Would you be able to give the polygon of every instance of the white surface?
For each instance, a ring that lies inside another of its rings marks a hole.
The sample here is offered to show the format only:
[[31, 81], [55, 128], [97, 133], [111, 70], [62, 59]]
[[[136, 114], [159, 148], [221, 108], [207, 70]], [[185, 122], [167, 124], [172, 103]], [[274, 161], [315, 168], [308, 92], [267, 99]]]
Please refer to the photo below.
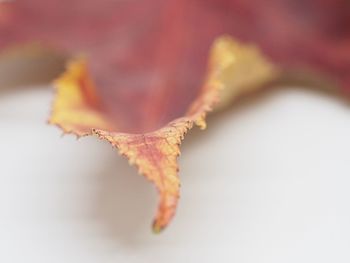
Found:
[[230, 111], [209, 120], [209, 129], [205, 132], [194, 131], [185, 139], [181, 160], [182, 196], [176, 217], [167, 230], [159, 235], [151, 234], [150, 225], [156, 205], [156, 195], [153, 187], [135, 172], [109, 145], [94, 138], [86, 138], [77, 141], [73, 136], [60, 137], [60, 130], [45, 124], [52, 93], [47, 88], [3, 95], [0, 100], [0, 262], [70, 263], [141, 262], [285, 262], [350, 262], [350, 129], [350, 108], [339, 101], [319, 94], [287, 89], [241, 103]]

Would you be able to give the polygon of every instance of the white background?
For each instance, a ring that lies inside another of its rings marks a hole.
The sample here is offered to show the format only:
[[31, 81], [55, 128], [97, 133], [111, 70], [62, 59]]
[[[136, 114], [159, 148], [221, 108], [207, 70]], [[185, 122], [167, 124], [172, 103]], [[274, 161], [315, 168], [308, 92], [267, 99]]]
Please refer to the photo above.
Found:
[[150, 226], [157, 202], [155, 189], [106, 143], [92, 137], [77, 140], [72, 136], [61, 137], [61, 133], [57, 128], [45, 125], [53, 92], [46, 87], [35, 89], [28, 88], [1, 94], [0, 105], [0, 262], [70, 263], [141, 262], [270, 262], [350, 262], [350, 107], [340, 100], [317, 93], [290, 88], [286, 88], [247, 99], [238, 103], [228, 111], [209, 118], [207, 131], [194, 130], [185, 138], [180, 159], [180, 175], [182, 180], [181, 199], [177, 214], [170, 226], [160, 235], [151, 234]]

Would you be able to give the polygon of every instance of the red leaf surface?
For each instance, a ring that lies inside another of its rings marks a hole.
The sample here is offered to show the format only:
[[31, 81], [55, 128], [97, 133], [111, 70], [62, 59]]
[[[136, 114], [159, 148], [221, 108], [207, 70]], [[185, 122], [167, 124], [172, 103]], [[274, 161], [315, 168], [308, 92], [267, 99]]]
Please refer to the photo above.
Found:
[[[80, 136], [94, 134], [108, 141], [138, 167], [139, 171], [156, 185], [160, 194], [160, 204], [154, 223], [154, 229], [158, 231], [164, 228], [174, 215], [179, 195], [178, 167], [176, 159], [179, 153], [179, 145], [185, 133], [196, 123], [205, 128], [204, 117], [219, 98], [219, 90], [224, 88], [235, 95], [246, 90], [238, 88], [244, 84], [257, 84], [272, 77], [278, 68], [289, 69], [299, 68], [326, 76], [350, 92], [350, 3], [346, 0], [273, 0], [269, 1], [245, 0], [76, 0], [67, 1], [16, 0], [0, 4], [0, 48], [5, 52], [10, 47], [35, 42], [71, 57], [71, 61], [66, 71], [56, 82], [57, 91], [50, 122], [59, 126], [66, 132]], [[228, 37], [221, 35], [230, 35], [245, 43], [253, 43], [263, 52], [264, 57], [253, 46], [241, 46]]]

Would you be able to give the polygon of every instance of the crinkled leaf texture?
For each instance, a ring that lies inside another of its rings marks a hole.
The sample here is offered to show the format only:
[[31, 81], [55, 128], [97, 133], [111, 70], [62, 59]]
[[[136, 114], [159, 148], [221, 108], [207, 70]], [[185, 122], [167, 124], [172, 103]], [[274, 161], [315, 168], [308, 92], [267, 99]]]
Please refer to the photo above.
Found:
[[[55, 82], [56, 92], [50, 122], [60, 127], [66, 132], [82, 136], [94, 134], [111, 143], [136, 166], [142, 174], [156, 185], [160, 196], [159, 206], [153, 227], [156, 232], [164, 228], [174, 215], [179, 196], [179, 185], [177, 158], [180, 152], [179, 145], [185, 134], [195, 123], [205, 129], [205, 116], [221, 98], [224, 106], [236, 96], [255, 88], [272, 79], [283, 69], [299, 68], [326, 76], [345, 90], [350, 90], [350, 6], [348, 0], [273, 0], [269, 1], [245, 0], [75, 0], [68, 1], [17, 0], [0, 3], [0, 40], [1, 56], [14, 53], [6, 51], [11, 46], [19, 47], [33, 42], [70, 58], [65, 73]], [[227, 35], [231, 35], [240, 41], [253, 44], [240, 44]]]

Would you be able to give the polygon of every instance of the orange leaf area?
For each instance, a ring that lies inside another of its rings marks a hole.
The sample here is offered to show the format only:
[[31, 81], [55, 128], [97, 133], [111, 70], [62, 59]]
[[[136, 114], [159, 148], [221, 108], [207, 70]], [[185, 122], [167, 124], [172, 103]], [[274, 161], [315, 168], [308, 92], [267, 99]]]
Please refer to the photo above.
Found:
[[119, 150], [120, 154], [124, 155], [129, 159], [129, 163], [137, 166], [139, 173], [144, 175], [155, 184], [159, 192], [160, 198], [159, 208], [153, 226], [154, 231], [158, 232], [165, 227], [174, 215], [179, 195], [179, 190], [180, 184], [178, 176], [178, 172], [177, 157], [180, 153], [179, 146], [184, 135], [188, 129], [192, 127], [192, 122], [190, 118], [179, 119], [169, 124], [164, 128], [151, 133], [141, 134], [130, 134], [117, 132], [118, 123], [109, 120], [107, 116], [99, 108], [98, 99], [94, 93], [94, 87], [87, 72], [85, 61], [73, 61], [69, 66], [66, 73], [56, 82], [57, 94], [54, 101], [52, 114], [50, 119], [50, 123], [57, 125], [63, 129], [66, 133], [73, 133], [82, 136], [96, 134], [102, 139], [106, 140]]
[[[184, 116], [176, 119], [164, 125], [164, 127], [148, 133], [136, 134], [123, 132], [123, 127], [100, 107], [98, 94], [90, 77], [84, 60], [80, 59], [71, 62], [66, 71], [56, 82], [56, 94], [50, 123], [57, 125], [68, 133], [73, 133], [79, 136], [94, 134], [109, 142], [118, 149], [120, 153], [128, 158], [130, 163], [138, 167], [139, 172], [156, 185], [159, 192], [160, 200], [157, 214], [153, 226], [154, 231], [158, 232], [166, 226], [174, 215], [179, 197], [180, 182], [178, 176], [178, 169], [177, 158], [180, 153], [179, 145], [187, 132], [195, 124], [199, 125], [203, 130], [206, 126], [205, 121], [206, 114], [211, 111], [214, 105], [219, 99], [220, 91], [231, 86], [226, 76], [228, 69], [232, 74], [237, 62], [242, 63], [249, 53], [256, 57], [260, 56], [253, 47], [241, 47], [229, 37], [222, 37], [215, 42], [210, 56], [207, 79], [198, 96], [185, 112]], [[259, 61], [258, 65], [263, 69], [269, 68], [269, 64], [256, 58], [252, 61]], [[257, 66], [250, 62], [248, 66], [257, 70]], [[261, 78], [260, 74], [257, 79]]]

